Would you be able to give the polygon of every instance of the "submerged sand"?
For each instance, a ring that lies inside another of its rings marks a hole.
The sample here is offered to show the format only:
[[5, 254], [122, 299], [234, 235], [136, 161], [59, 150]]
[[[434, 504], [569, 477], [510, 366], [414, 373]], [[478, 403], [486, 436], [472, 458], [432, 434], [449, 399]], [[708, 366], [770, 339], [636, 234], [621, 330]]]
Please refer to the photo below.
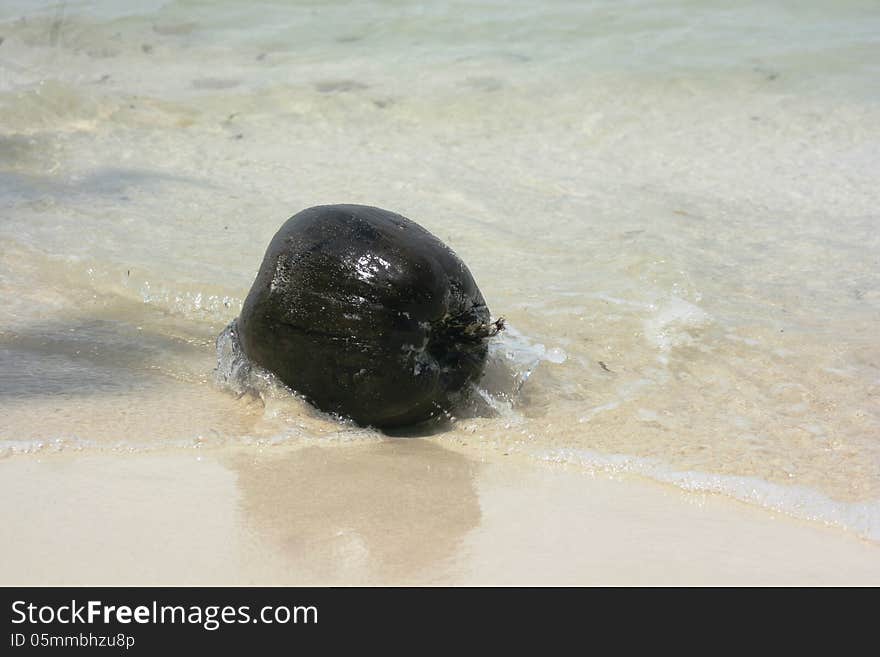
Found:
[[638, 478], [616, 479], [551, 464], [534, 464], [506, 456], [484, 461], [432, 439], [390, 439], [368, 444], [171, 451], [124, 454], [52, 454], [5, 458], [0, 463], [1, 522], [8, 538], [0, 565], [0, 582], [7, 585], [187, 585], [596, 584], [600, 585], [817, 584], [880, 585], [880, 547], [837, 529], [776, 515], [716, 495], [689, 493]]

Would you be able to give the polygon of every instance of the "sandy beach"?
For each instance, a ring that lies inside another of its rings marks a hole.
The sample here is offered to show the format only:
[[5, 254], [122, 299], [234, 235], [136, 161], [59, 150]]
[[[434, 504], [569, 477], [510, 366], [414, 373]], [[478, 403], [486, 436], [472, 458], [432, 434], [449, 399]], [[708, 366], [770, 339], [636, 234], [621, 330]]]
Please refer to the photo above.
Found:
[[429, 439], [393, 439], [369, 445], [252, 450], [226, 449], [203, 454], [194, 451], [130, 456], [55, 456], [0, 461], [0, 493], [5, 501], [0, 518], [7, 536], [0, 573], [3, 584], [42, 585], [249, 585], [880, 585], [880, 547], [824, 526], [775, 515], [714, 495], [688, 493], [637, 478], [611, 479], [556, 465], [537, 466], [509, 457], [484, 460]]

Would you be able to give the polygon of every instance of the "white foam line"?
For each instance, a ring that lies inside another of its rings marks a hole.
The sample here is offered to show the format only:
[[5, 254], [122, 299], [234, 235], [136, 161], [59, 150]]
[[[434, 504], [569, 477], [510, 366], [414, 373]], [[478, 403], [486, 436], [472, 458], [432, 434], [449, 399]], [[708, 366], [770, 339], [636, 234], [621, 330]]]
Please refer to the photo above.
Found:
[[880, 500], [853, 502], [836, 501], [819, 491], [805, 486], [776, 484], [754, 477], [727, 475], [675, 470], [655, 459], [642, 458], [619, 454], [602, 454], [587, 450], [557, 449], [537, 453], [538, 458], [549, 461], [579, 465], [593, 471], [617, 474], [624, 473], [641, 475], [689, 491], [721, 494], [743, 502], [779, 512], [797, 518], [838, 526], [871, 541], [880, 543]]

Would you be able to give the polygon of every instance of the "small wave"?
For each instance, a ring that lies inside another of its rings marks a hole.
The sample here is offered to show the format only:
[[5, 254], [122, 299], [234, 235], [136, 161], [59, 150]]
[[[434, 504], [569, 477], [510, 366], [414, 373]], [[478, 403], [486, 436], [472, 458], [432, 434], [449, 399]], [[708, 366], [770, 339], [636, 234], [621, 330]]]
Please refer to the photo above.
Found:
[[650, 343], [661, 351], [660, 361], [665, 363], [672, 348], [693, 343], [691, 332], [703, 327], [712, 321], [710, 317], [702, 308], [683, 299], [673, 296], [666, 303], [650, 306], [652, 313], [644, 322], [644, 330], [645, 336]]
[[172, 291], [160, 286], [153, 285], [148, 281], [144, 281], [139, 290], [141, 300], [146, 304], [153, 304], [171, 313], [187, 317], [194, 316], [202, 316], [213, 319], [227, 317], [232, 312], [239, 311], [243, 302], [241, 298], [226, 295], [205, 293], [201, 291]]
[[74, 436], [66, 436], [53, 438], [24, 440], [10, 439], [0, 439], [0, 459], [15, 455], [42, 453], [56, 453], [66, 451], [81, 451], [85, 449], [94, 448], [96, 444], [94, 441], [87, 440]]
[[273, 395], [283, 391], [291, 395], [295, 394], [284, 386], [273, 374], [252, 363], [245, 354], [239, 342], [237, 320], [233, 320], [220, 334], [216, 339], [217, 365], [214, 372], [215, 380], [220, 387], [241, 395], [250, 393], [263, 398], [267, 392], [272, 391]]
[[636, 474], [664, 483], [671, 484], [685, 491], [721, 494], [745, 503], [774, 511], [797, 518], [836, 526], [852, 532], [864, 539], [880, 543], [880, 500], [857, 502], [845, 502], [834, 500], [819, 491], [804, 486], [776, 484], [755, 477], [728, 475], [676, 470], [656, 459], [636, 457], [622, 454], [602, 454], [588, 450], [570, 449], [557, 449], [537, 452], [536, 456], [542, 460], [577, 465], [593, 472], [608, 474]]
[[504, 330], [495, 336], [489, 343], [487, 363], [482, 378], [472, 386], [472, 394], [466, 408], [458, 410], [459, 416], [465, 417], [482, 416], [499, 417], [509, 421], [520, 422], [522, 418], [516, 408], [523, 387], [541, 363], [562, 364], [567, 360], [567, 355], [561, 348], [555, 347], [548, 348], [543, 343], [535, 342], [507, 322]]

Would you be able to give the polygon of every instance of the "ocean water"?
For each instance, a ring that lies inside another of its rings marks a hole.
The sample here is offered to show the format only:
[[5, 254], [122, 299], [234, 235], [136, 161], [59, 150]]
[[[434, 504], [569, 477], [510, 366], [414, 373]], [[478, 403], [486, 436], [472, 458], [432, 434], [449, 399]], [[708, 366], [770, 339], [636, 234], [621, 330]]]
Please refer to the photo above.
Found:
[[880, 539], [880, 10], [875, 2], [712, 2], [695, 0], [598, 2], [51, 2], [4, 0], [0, 13], [0, 455], [20, 459], [55, 451], [137, 451], [381, 440], [382, 434], [322, 415], [262, 375], [243, 381], [221, 332], [238, 313], [272, 235], [288, 216], [310, 205], [343, 202], [383, 206], [416, 220], [450, 245], [468, 264], [491, 309], [511, 327], [491, 344], [492, 359], [470, 405], [424, 438], [486, 456], [507, 454], [610, 474], [633, 473], [691, 490], [711, 491]]

